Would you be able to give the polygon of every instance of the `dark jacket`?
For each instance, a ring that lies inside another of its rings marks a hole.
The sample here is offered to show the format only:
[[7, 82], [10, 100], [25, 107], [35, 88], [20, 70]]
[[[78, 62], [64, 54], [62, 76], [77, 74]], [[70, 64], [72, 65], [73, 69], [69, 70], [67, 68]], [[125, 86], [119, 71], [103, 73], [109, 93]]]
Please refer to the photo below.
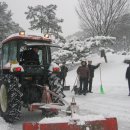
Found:
[[68, 68], [64, 65], [63, 65], [59, 68], [61, 68], [61, 78], [65, 78], [67, 76]]
[[25, 50], [22, 55], [23, 62], [26, 64], [26, 63], [30, 61], [35, 62], [36, 65], [39, 65], [40, 64], [39, 60], [39, 56], [35, 51], [31, 50]]
[[79, 66], [77, 70], [77, 74], [78, 74], [80, 78], [89, 78], [89, 70], [87, 66]]
[[130, 66], [129, 66], [126, 71], [126, 79], [130, 80]]
[[93, 78], [94, 76], [94, 70], [98, 68], [100, 65], [101, 64], [96, 65], [92, 65], [88, 64], [88, 66], [90, 73], [90, 78]]

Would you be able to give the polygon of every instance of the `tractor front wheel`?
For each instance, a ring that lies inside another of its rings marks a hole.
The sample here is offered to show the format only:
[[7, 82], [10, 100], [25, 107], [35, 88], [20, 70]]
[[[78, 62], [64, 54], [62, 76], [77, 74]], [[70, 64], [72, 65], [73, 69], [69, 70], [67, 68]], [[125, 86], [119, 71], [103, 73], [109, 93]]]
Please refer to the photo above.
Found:
[[9, 75], [5, 77], [1, 80], [0, 85], [0, 112], [1, 116], [5, 119], [6, 122], [12, 123], [19, 119], [21, 114], [21, 96], [22, 96], [20, 91], [20, 87], [18, 83], [18, 79], [16, 77]]

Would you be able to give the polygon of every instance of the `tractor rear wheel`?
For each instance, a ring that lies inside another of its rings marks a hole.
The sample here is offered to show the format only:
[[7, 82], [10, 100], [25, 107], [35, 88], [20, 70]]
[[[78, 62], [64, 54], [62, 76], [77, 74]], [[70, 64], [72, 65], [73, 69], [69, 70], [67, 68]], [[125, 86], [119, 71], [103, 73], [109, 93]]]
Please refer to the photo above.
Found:
[[20, 91], [20, 86], [18, 82], [18, 79], [15, 77], [11, 75], [8, 75], [2, 79], [0, 83], [0, 111], [1, 115], [5, 120], [7, 122], [12, 123], [16, 121], [17, 120], [19, 120], [21, 113], [21, 97], [22, 95]]
[[[60, 79], [56, 74], [52, 74], [49, 79], [49, 83], [51, 87], [51, 91], [52, 91], [58, 95], [62, 98], [66, 97], [65, 96], [65, 94], [63, 92], [63, 85], [61, 84], [61, 80]], [[64, 104], [58, 97], [54, 97], [53, 95], [52, 99], [54, 103], [59, 103], [63, 105]]]

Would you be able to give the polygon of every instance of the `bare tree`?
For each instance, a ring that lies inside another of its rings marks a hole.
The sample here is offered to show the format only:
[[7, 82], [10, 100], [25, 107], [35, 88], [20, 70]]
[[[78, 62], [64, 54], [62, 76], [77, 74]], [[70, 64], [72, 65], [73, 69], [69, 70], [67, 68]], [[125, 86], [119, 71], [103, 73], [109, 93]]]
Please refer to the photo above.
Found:
[[123, 15], [125, 10], [127, 6], [127, 1], [129, 0], [78, 0], [78, 8], [77, 6], [76, 11], [80, 19], [81, 23], [81, 28], [84, 30], [88, 30], [93, 36], [96, 35], [111, 35], [111, 34], [115, 27], [118, 22], [119, 18]]

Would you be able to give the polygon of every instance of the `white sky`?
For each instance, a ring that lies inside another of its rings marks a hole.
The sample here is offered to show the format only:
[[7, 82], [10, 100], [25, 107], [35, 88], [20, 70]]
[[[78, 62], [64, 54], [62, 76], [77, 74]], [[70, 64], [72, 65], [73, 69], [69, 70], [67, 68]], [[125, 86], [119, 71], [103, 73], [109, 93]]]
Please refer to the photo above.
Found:
[[8, 5], [8, 9], [10, 9], [12, 11], [13, 15], [12, 17], [15, 22], [20, 24], [20, 26], [24, 28], [24, 29], [28, 31], [29, 26], [30, 28], [29, 22], [30, 21], [26, 20], [26, 15], [23, 13], [27, 11], [27, 7], [30, 6], [43, 5], [45, 6], [51, 4], [56, 4], [58, 6], [57, 9], [56, 13], [58, 18], [63, 18], [64, 20], [64, 22], [60, 25], [62, 25], [63, 35], [64, 36], [66, 36], [74, 33], [79, 30], [79, 22], [78, 17], [75, 11], [75, 7], [77, 6], [78, 0], [0, 0], [0, 2], [6, 2]]

